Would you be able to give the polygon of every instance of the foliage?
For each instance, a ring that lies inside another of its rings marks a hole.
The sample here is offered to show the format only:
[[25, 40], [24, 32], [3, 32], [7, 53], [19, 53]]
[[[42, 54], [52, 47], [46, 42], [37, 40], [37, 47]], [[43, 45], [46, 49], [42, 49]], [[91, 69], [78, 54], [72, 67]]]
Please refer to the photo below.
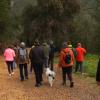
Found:
[[88, 54], [86, 57], [86, 61], [85, 59], [84, 65], [85, 69], [84, 67], [86, 74], [87, 72], [89, 76], [94, 77], [95, 77], [97, 69], [98, 62], [99, 56], [95, 55]]
[[9, 31], [10, 25], [9, 26], [10, 20], [10, 0], [0, 0], [0, 35], [1, 33], [0, 39], [1, 41], [5, 39], [6, 36], [8, 36], [7, 32]]
[[[48, 0], [48, 2], [44, 2], [44, 0], [38, 0], [38, 5], [34, 7], [35, 6], [27, 6], [23, 13], [23, 23], [24, 33], [27, 39], [28, 44], [29, 43], [35, 38], [38, 38], [36, 37], [43, 39], [41, 40], [48, 39], [54, 39], [58, 45], [60, 42], [65, 40], [69, 33], [72, 33], [73, 29], [72, 24], [73, 16], [77, 13], [79, 12], [79, 7], [80, 9], [78, 2], [75, 0], [69, 1], [71, 0], [58, 0], [60, 1], [54, 0]], [[69, 35], [68, 39], [70, 37]], [[33, 35], [33, 39], [32, 37]]]
[[73, 37], [72, 37], [74, 42], [77, 41], [81, 41], [87, 49], [87, 51], [91, 52], [92, 53], [97, 53], [100, 48], [99, 49], [100, 45], [100, 41], [99, 43], [100, 39], [99, 28], [100, 24], [98, 20], [99, 20], [99, 12], [100, 12], [98, 8], [99, 8], [99, 2], [97, 4], [97, 1], [99, 1], [100, 1], [100, 0], [99, 0], [95, 1], [96, 0], [89, 0], [91, 1], [87, 0], [79, 0], [81, 1], [80, 4], [80, 11], [79, 15], [78, 15], [74, 17], [74, 21], [73, 26], [74, 24], [75, 29]]

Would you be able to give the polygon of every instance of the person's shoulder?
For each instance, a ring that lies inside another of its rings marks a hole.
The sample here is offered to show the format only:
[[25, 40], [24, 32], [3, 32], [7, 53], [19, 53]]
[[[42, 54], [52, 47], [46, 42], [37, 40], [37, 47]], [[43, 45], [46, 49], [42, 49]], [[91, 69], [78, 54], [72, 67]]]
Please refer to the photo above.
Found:
[[61, 53], [65, 53], [69, 50], [66, 48], [64, 49], [63, 50], [62, 48]]

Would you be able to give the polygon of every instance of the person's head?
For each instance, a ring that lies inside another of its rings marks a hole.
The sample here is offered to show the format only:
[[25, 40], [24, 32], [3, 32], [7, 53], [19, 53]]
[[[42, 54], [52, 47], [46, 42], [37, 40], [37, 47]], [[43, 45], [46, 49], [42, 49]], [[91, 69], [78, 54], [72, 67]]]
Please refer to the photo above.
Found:
[[45, 42], [41, 45], [46, 46], [48, 44]]
[[36, 46], [37, 46], [41, 45], [39, 44], [39, 40], [37, 38], [34, 42], [35, 47]]
[[13, 46], [16, 47], [17, 47], [17, 43], [14, 43]]
[[23, 42], [21, 42], [20, 45], [21, 48], [25, 48], [25, 43]]
[[81, 47], [82, 46], [80, 42], [78, 42], [77, 45], [79, 47]]
[[68, 47], [68, 46], [67, 42], [63, 42], [62, 47], [62, 49], [64, 49]]
[[68, 41], [67, 44], [70, 45], [71, 45], [71, 41]]
[[7, 48], [11, 48], [12, 50], [13, 46], [11, 44], [7, 46], [9, 47]]
[[54, 43], [51, 39], [49, 43], [50, 45], [54, 45], [52, 44]]

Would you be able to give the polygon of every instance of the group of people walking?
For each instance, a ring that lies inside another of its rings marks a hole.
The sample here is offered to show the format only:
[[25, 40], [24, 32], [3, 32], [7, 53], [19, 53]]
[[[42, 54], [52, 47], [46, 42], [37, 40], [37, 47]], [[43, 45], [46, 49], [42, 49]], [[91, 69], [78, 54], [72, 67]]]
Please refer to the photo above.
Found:
[[82, 75], [84, 73], [83, 68], [84, 57], [86, 53], [86, 50], [82, 47], [81, 43], [77, 43], [77, 47], [75, 48], [74, 49], [70, 42], [65, 43], [67, 42], [63, 43], [63, 45], [62, 49], [60, 53], [60, 58], [59, 67], [63, 68], [62, 69], [62, 77], [63, 81], [62, 84], [65, 85], [66, 83], [66, 78], [67, 80], [66, 75], [66, 73], [70, 82], [70, 87], [73, 87], [74, 85], [73, 79], [72, 76], [72, 70], [74, 65], [75, 59], [76, 61], [75, 73], [76, 72], [78, 71], [81, 72]]
[[[42, 75], [43, 73], [43, 69], [46, 68], [50, 67], [51, 70], [54, 70], [54, 60], [55, 46], [53, 42], [54, 41], [50, 41], [50, 43], [44, 42], [41, 46], [38, 40], [35, 40], [34, 44], [33, 45], [30, 50], [29, 52], [26, 47], [24, 42], [21, 42], [19, 46], [15, 45], [13, 49], [12, 46], [8, 46], [4, 53], [5, 60], [7, 64], [8, 68], [9, 76], [12, 76], [14, 73], [13, 66], [15, 61], [18, 67], [19, 65], [20, 76], [20, 80], [23, 81], [28, 79], [28, 63], [31, 62], [30, 71], [31, 74], [34, 69], [34, 71], [36, 82], [35, 86], [38, 87], [42, 85], [43, 79]], [[82, 74], [84, 73], [84, 69], [83, 65], [84, 59], [86, 52], [85, 48], [83, 48], [81, 43], [77, 43], [77, 47], [75, 48], [74, 49], [71, 43], [72, 42], [64, 42], [61, 49], [60, 53], [59, 62], [59, 66], [62, 70], [62, 85], [65, 85], [66, 83], [66, 75], [67, 75], [70, 82], [70, 87], [73, 87], [74, 85], [73, 76], [72, 78], [73, 67], [76, 60], [75, 71], [75, 72], [79, 72], [78, 71]], [[100, 65], [100, 64], [98, 65], [99, 67]], [[100, 72], [98, 73], [100, 74]], [[98, 76], [100, 77], [100, 75]]]
[[48, 68], [46, 67], [50, 67], [51, 70], [53, 70], [53, 66], [54, 58], [55, 47], [52, 40], [51, 42], [50, 40], [50, 42], [48, 45], [45, 41], [41, 46], [38, 40], [35, 40], [34, 44], [31, 48], [30, 51], [27, 49], [24, 42], [21, 42], [19, 46], [15, 45], [13, 46], [15, 47], [9, 46], [7, 46], [9, 47], [5, 50], [4, 55], [8, 68], [9, 76], [12, 76], [14, 73], [13, 68], [15, 67], [13, 67], [15, 63], [16, 61], [16, 63], [19, 67], [20, 75], [20, 80], [23, 81], [26, 79], [27, 81], [28, 77], [28, 66], [29, 62], [31, 62], [30, 71], [31, 74], [33, 70], [34, 70], [36, 81], [36, 82], [35, 86], [37, 87], [41, 85], [42, 83], [43, 78], [42, 77], [43, 71], [43, 67]]

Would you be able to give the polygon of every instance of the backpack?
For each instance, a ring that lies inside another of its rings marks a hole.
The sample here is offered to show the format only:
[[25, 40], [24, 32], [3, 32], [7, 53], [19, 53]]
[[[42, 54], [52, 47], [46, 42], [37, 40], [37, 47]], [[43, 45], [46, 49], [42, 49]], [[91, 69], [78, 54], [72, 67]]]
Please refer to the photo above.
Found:
[[64, 58], [64, 60], [66, 64], [70, 64], [71, 62], [71, 55], [69, 50], [68, 52], [64, 53], [66, 54]]
[[27, 54], [27, 50], [25, 49], [19, 48], [19, 57], [20, 61], [24, 62], [25, 60], [26, 62], [27, 56], [26, 58]]

